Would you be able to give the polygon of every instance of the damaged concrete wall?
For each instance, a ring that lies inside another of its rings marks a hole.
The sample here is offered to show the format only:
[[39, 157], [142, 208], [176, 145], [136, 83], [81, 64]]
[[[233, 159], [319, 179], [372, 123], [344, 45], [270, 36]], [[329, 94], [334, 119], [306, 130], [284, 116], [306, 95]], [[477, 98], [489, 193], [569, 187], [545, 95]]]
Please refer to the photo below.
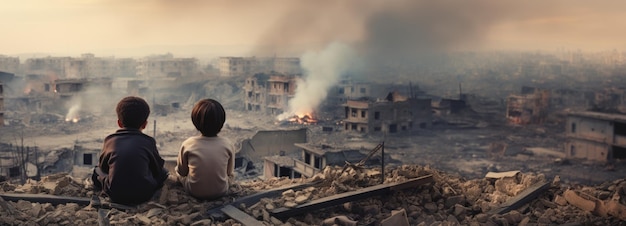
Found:
[[251, 139], [247, 139], [242, 142], [242, 146], [239, 152], [241, 156], [245, 157], [254, 162], [260, 162], [264, 156], [280, 155], [281, 151], [285, 153], [294, 153], [299, 150], [294, 145], [294, 143], [307, 143], [307, 128], [301, 128], [303, 129], [291, 130], [261, 131], [257, 132]]
[[626, 132], [622, 131], [626, 124], [626, 116], [619, 114], [608, 114], [592, 112], [579, 112], [575, 113], [569, 113], [565, 127], [566, 136], [568, 140], [565, 145], [565, 150], [568, 157], [575, 158], [583, 158], [598, 161], [610, 161], [616, 156], [619, 158], [623, 158], [621, 153], [626, 147]]
[[378, 132], [395, 133], [400, 132], [415, 131], [432, 127], [432, 114], [431, 99], [419, 99], [411, 98], [406, 101], [396, 102], [376, 102], [371, 105], [370, 112], [374, 113], [374, 117], [368, 118], [368, 131]]

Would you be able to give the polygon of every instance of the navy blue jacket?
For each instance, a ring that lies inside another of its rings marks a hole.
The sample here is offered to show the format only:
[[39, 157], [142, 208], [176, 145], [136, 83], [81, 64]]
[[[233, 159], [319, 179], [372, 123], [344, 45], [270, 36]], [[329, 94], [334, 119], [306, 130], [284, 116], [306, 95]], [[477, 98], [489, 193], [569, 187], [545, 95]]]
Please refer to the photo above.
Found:
[[103, 148], [99, 158], [99, 163], [98, 165], [107, 176], [101, 182], [103, 186], [103, 191], [110, 197], [111, 201], [122, 204], [133, 205], [142, 203], [148, 201], [163, 184], [168, 175], [167, 171], [164, 167], [164, 161], [159, 154], [157, 149], [155, 140], [137, 129], [127, 128], [122, 128], [105, 138]]

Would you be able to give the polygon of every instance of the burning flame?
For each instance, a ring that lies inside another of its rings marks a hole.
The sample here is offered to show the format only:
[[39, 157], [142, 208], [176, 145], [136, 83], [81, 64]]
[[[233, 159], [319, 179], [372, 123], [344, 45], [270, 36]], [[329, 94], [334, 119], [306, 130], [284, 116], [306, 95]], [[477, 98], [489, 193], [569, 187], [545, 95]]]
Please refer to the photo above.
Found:
[[287, 121], [298, 124], [314, 124], [318, 122], [318, 120], [314, 117], [312, 113], [302, 113], [300, 114], [296, 114], [289, 118], [287, 118]]

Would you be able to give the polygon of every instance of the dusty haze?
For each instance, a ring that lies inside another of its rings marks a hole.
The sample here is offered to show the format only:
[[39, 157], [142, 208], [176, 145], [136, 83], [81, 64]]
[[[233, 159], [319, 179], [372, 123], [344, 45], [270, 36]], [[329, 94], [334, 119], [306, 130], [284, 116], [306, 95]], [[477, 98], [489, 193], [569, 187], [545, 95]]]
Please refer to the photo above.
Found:
[[99, 55], [138, 56], [167, 51], [180, 55], [208, 54], [221, 55], [272, 54], [298, 56], [309, 50], [319, 51], [332, 42], [344, 42], [372, 55], [401, 52], [398, 56], [414, 50], [423, 52], [445, 50], [552, 50], [559, 47], [574, 49], [593, 50], [626, 49], [626, 14], [622, 13], [626, 2], [614, 0], [596, 2], [580, 0], [520, 3], [516, 1], [481, 0], [477, 1], [411, 1], [407, 0], [377, 1], [286, 1], [211, 1], [189, 0], [176, 1], [152, 0], [123, 1], [119, 0], [12, 0], [4, 3], [0, 11], [4, 19], [0, 21], [0, 27], [4, 32], [0, 48], [3, 54], [46, 53], [62, 55], [77, 55], [88, 51]]

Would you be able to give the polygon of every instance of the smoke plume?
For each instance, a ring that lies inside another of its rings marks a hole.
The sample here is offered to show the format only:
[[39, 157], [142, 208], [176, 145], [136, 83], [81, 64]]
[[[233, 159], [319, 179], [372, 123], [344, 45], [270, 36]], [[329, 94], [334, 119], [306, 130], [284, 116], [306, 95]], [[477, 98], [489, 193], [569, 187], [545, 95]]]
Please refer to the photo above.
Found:
[[295, 96], [289, 101], [288, 105], [289, 109], [284, 113], [278, 116], [279, 121], [294, 115], [301, 116], [312, 113], [321, 103], [325, 99], [330, 88], [339, 81], [341, 75], [355, 69], [359, 66], [358, 58], [354, 51], [347, 45], [340, 43], [330, 43], [324, 50], [317, 52], [314, 51], [305, 53], [301, 58], [301, 62], [304, 72], [304, 80], [298, 81]]

